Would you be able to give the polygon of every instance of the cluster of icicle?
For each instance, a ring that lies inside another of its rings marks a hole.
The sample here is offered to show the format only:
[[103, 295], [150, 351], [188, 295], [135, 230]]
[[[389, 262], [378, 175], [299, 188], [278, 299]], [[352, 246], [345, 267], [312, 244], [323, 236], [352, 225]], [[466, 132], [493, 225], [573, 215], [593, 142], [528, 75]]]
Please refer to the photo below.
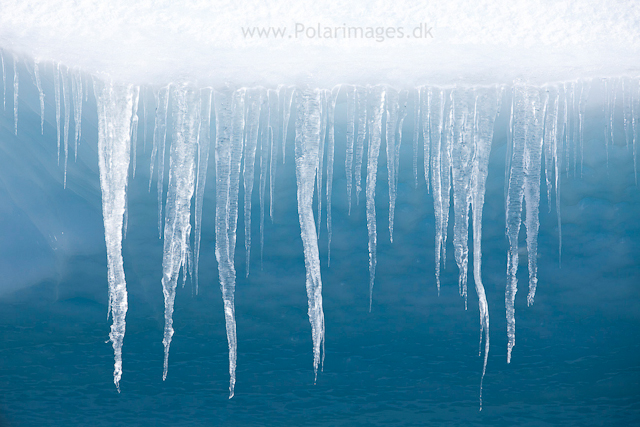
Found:
[[[440, 269], [445, 263], [450, 206], [453, 197], [454, 256], [459, 270], [459, 291], [467, 306], [468, 244], [469, 221], [473, 224], [473, 277], [479, 301], [481, 354], [484, 360], [480, 385], [480, 404], [482, 409], [482, 386], [489, 350], [489, 314], [481, 273], [482, 214], [494, 123], [501, 109], [509, 115], [505, 186], [506, 233], [509, 243], [505, 300], [508, 338], [508, 363], [515, 343], [515, 295], [517, 290], [518, 240], [524, 206], [529, 278], [528, 305], [533, 304], [537, 283], [537, 241], [542, 164], [549, 203], [554, 192], [561, 250], [560, 182], [562, 173], [582, 175], [584, 116], [591, 80], [535, 87], [518, 82], [511, 86], [451, 87], [424, 86], [410, 91], [384, 86], [338, 86], [331, 89], [297, 88], [283, 85], [276, 88], [199, 88], [184, 82], [157, 88], [118, 84], [102, 78], [85, 79], [81, 73], [53, 63], [58, 151], [61, 145], [61, 99], [64, 106], [63, 146], [66, 181], [71, 105], [73, 101], [75, 155], [81, 135], [82, 104], [92, 86], [98, 111], [99, 163], [108, 264], [109, 310], [113, 320], [110, 336], [115, 355], [114, 381], [118, 390], [122, 372], [122, 348], [127, 308], [127, 295], [122, 253], [122, 240], [126, 235], [128, 211], [127, 188], [130, 171], [135, 178], [139, 112], [141, 108], [145, 148], [147, 139], [148, 112], [155, 108], [149, 189], [156, 169], [157, 177], [159, 236], [164, 239], [162, 287], [165, 301], [164, 358], [163, 380], [167, 377], [169, 350], [174, 331], [172, 318], [178, 280], [191, 276], [197, 292], [204, 191], [211, 144], [211, 130], [215, 128], [215, 251], [223, 300], [229, 351], [230, 399], [234, 394], [237, 347], [234, 296], [236, 278], [235, 257], [240, 185], [244, 186], [243, 212], [245, 229], [246, 273], [248, 277], [251, 246], [251, 203], [258, 160], [260, 213], [260, 247], [263, 252], [265, 211], [268, 187], [269, 215], [273, 217], [274, 184], [279, 150], [283, 163], [291, 112], [295, 105], [295, 157], [298, 211], [304, 252], [309, 319], [312, 326], [314, 375], [324, 359], [324, 319], [318, 242], [322, 216], [322, 200], [325, 196], [329, 266], [332, 231], [332, 200], [335, 145], [334, 112], [339, 93], [346, 97], [346, 161], [348, 209], [350, 213], [354, 180], [356, 204], [362, 190], [362, 169], [366, 163], [365, 189], [370, 279], [370, 309], [375, 278], [377, 234], [375, 196], [380, 148], [385, 140], [389, 195], [389, 237], [392, 242], [403, 124], [410, 104], [413, 109], [413, 176], [418, 186], [418, 152], [423, 142], [425, 184], [433, 196], [435, 216], [435, 280], [440, 291]], [[640, 79], [604, 79], [605, 142], [608, 150], [613, 141], [614, 112], [619, 85], [622, 89], [624, 133], [636, 168]], [[40, 93], [41, 131], [44, 127], [44, 98], [38, 62], [24, 63]], [[18, 58], [13, 56], [15, 134], [18, 130]], [[167, 131], [170, 132], [168, 192], [163, 196]], [[2, 54], [3, 104], [6, 109], [6, 71]], [[168, 114], [172, 115], [173, 129], [167, 129]], [[317, 200], [316, 215], [313, 207], [314, 192]], [[504, 109], [503, 98], [511, 103]]]

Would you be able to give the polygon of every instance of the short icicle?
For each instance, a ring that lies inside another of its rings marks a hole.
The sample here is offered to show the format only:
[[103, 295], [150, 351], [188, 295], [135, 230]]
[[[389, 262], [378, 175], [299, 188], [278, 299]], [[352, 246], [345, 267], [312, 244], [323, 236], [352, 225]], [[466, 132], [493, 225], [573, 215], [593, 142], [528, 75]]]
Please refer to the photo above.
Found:
[[57, 159], [58, 165], [60, 160], [61, 138], [60, 120], [61, 116], [61, 106], [60, 83], [60, 64], [58, 63], [53, 67], [54, 87], [55, 99], [56, 117], [57, 139]]
[[44, 94], [41, 81], [39, 70], [39, 64], [38, 60], [35, 60], [34, 65], [34, 74], [39, 95], [40, 107], [41, 129], [41, 133], [43, 136], [44, 126]]
[[18, 61], [17, 56], [14, 55], [13, 58], [14, 80], [14, 90], [13, 94], [14, 110], [14, 130], [16, 137], [18, 130], [18, 105], [19, 95], [18, 97], [19, 91], [19, 78], [17, 65]]
[[354, 142], [355, 130], [356, 97], [356, 88], [353, 86], [346, 86], [347, 104], [347, 113], [346, 150], [345, 165], [347, 188], [347, 192], [348, 214], [350, 215], [351, 211], [352, 197], [353, 169]]
[[268, 92], [270, 115], [270, 121], [269, 126], [271, 129], [272, 136], [270, 145], [269, 164], [269, 216], [273, 222], [274, 202], [274, 193], [277, 168], [277, 163], [278, 147], [280, 140], [280, 132], [281, 128], [279, 123], [280, 119], [279, 108], [280, 104], [279, 97], [279, 92], [275, 90], [269, 90]]
[[413, 110], [414, 116], [413, 131], [413, 161], [414, 183], [414, 187], [417, 188], [418, 184], [418, 159], [419, 137], [420, 133], [421, 113], [421, 97], [421, 89], [417, 89], [413, 92], [414, 100]]
[[362, 167], [365, 141], [367, 134], [366, 128], [367, 126], [367, 107], [368, 89], [364, 87], [356, 87], [356, 94], [357, 120], [357, 135], [355, 138], [355, 159], [354, 172], [356, 192], [356, 204], [359, 204], [359, 196], [362, 189], [361, 180], [362, 182]]
[[202, 215], [207, 172], [208, 167], [211, 135], [211, 121], [212, 90], [209, 88], [200, 89], [200, 123], [198, 132], [197, 155], [197, 171], [194, 209], [195, 221], [195, 227], [194, 246], [193, 250], [195, 293], [198, 294], [199, 288], [199, 262], [201, 241], [202, 221]]
[[369, 283], [369, 310], [371, 313], [372, 303], [373, 288], [375, 280], [375, 273], [377, 262], [377, 230], [375, 200], [375, 193], [377, 178], [378, 160], [382, 137], [382, 121], [384, 109], [386, 92], [384, 87], [380, 86], [376, 86], [370, 90], [370, 107], [369, 136], [370, 134], [367, 156], [366, 202], [366, 210], [368, 237], [369, 263], [370, 280]]
[[326, 93], [327, 101], [327, 133], [328, 137], [327, 142], [327, 182], [326, 186], [327, 208], [327, 220], [328, 242], [328, 259], [327, 266], [330, 267], [331, 253], [332, 227], [332, 202], [333, 176], [335, 145], [334, 123], [335, 119], [335, 106], [340, 87], [341, 86], [336, 86], [331, 91]]
[[258, 132], [261, 108], [265, 94], [263, 88], [255, 88], [247, 91], [246, 96], [246, 100], [247, 116], [246, 121], [247, 125], [244, 152], [244, 167], [243, 171], [244, 197], [244, 203], [243, 207], [244, 219], [245, 246], [246, 256], [246, 276], [249, 277], [250, 267], [251, 231], [252, 196], [253, 192], [255, 170], [255, 159], [258, 137]]
[[149, 186], [149, 192], [151, 187], [155, 162], [157, 156], [158, 170], [157, 188], [158, 218], [158, 226], [159, 238], [162, 239], [162, 218], [163, 206], [162, 201], [163, 197], [165, 154], [166, 132], [167, 115], [169, 100], [170, 85], [160, 89], [156, 98], [156, 111], [153, 141], [153, 147], [151, 155]]

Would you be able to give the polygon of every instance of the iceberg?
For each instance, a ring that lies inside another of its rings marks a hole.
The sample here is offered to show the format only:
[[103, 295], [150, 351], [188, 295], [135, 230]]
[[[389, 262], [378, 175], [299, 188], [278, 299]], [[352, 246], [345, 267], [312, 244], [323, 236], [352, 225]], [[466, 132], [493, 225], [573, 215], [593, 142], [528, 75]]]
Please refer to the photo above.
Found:
[[[491, 169], [490, 157], [497, 138], [506, 138], [504, 173], [504, 230], [507, 243], [504, 299], [507, 364], [515, 361], [516, 303], [520, 262], [526, 260], [529, 307], [545, 288], [539, 273], [541, 214], [554, 211], [558, 249], [558, 263], [562, 255], [562, 197], [566, 191], [564, 180], [579, 179], [589, 172], [585, 151], [595, 142], [606, 148], [608, 169], [612, 147], [625, 143], [637, 182], [637, 143], [640, 114], [640, 10], [620, 4], [604, 8], [606, 1], [589, 0], [589, 8], [543, 0], [536, 7], [557, 18], [549, 22], [525, 2], [496, 1], [481, 15], [467, 2], [437, 2], [427, 7], [407, 1], [379, 6], [368, 15], [367, 27], [410, 25], [418, 11], [433, 25], [432, 40], [387, 39], [382, 43], [366, 39], [342, 40], [318, 37], [244, 38], [240, 28], [296, 28], [297, 13], [330, 27], [357, 26], [367, 2], [346, 11], [309, 2], [266, 4], [253, 0], [241, 6], [214, 8], [196, 0], [156, 8], [149, 2], [114, 1], [108, 8], [90, 0], [72, 3], [0, 0], [0, 27], [4, 111], [12, 101], [14, 137], [34, 136], [23, 116], [36, 108], [43, 140], [48, 128], [55, 129], [50, 160], [64, 190], [79, 176], [69, 173], [69, 144], [73, 144], [73, 164], [88, 161], [80, 152], [85, 144], [98, 153], [93, 169], [99, 181], [106, 253], [108, 304], [114, 360], [113, 380], [119, 393], [127, 378], [122, 374], [127, 362], [126, 320], [132, 297], [127, 287], [128, 265], [123, 242], [134, 225], [131, 212], [143, 203], [130, 189], [131, 181], [148, 178], [136, 165], [149, 163], [148, 191], [156, 177], [157, 228], [162, 244], [161, 275], [156, 282], [164, 297], [163, 380], [167, 379], [172, 341], [178, 326], [176, 295], [190, 278], [195, 294], [213, 285], [198, 278], [204, 270], [218, 272], [228, 348], [229, 398], [234, 396], [242, 342], [242, 325], [237, 323], [237, 238], [244, 239], [244, 276], [250, 279], [257, 273], [251, 249], [255, 221], [260, 234], [260, 268], [271, 249], [264, 236], [286, 226], [298, 229], [304, 262], [308, 320], [310, 324], [314, 379], [324, 367], [326, 343], [332, 339], [323, 294], [323, 274], [330, 267], [332, 239], [336, 239], [336, 197], [346, 197], [345, 211], [337, 214], [354, 224], [361, 218], [360, 193], [364, 190], [364, 219], [359, 226], [367, 239], [369, 312], [375, 312], [374, 283], [389, 279], [375, 276], [380, 257], [379, 233], [395, 248], [407, 206], [399, 204], [407, 172], [419, 203], [432, 204], [434, 241], [423, 243], [434, 248], [433, 268], [423, 283], [441, 293], [446, 284], [447, 248], [452, 247], [458, 274], [458, 292], [467, 311], [470, 263], [478, 306], [482, 363], [480, 379], [480, 411], [490, 348], [488, 293], [495, 292], [495, 275], [482, 275], [484, 215], [488, 176], [502, 173]], [[282, 223], [279, 203], [297, 203], [298, 224]], [[603, 124], [598, 140], [587, 136], [586, 129], [597, 112]], [[283, 202], [279, 189], [295, 181], [296, 201]], [[286, 154], [293, 151], [295, 175], [288, 174]], [[251, 24], [237, 17], [245, 10], [254, 10]], [[207, 218], [212, 218], [215, 243], [207, 236]], [[378, 227], [383, 200], [387, 227]], [[215, 264], [202, 257], [214, 246]], [[152, 134], [151, 151], [146, 152], [147, 128]], [[16, 141], [1, 140], [8, 153]], [[344, 176], [333, 167], [344, 160]], [[267, 198], [270, 225], [265, 223]], [[47, 116], [55, 109], [55, 125]]]

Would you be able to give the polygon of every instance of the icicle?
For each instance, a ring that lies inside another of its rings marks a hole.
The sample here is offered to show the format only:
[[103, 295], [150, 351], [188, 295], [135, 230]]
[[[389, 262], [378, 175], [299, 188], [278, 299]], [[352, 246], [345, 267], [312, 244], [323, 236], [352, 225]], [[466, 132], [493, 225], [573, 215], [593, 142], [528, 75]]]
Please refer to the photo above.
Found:
[[396, 147], [396, 130], [398, 119], [399, 98], [397, 90], [389, 87], [386, 91], [386, 151], [388, 178], [389, 200], [389, 223], [390, 241], [393, 242], [393, 231], [396, 195], [396, 180], [395, 176], [396, 174], [395, 167], [396, 163], [395, 159]]
[[430, 89], [424, 87], [420, 89], [420, 103], [421, 101], [420, 111], [422, 126], [424, 150], [423, 149], [424, 159], [424, 175], [427, 192], [430, 192], [430, 181], [429, 177], [430, 171], [430, 151], [431, 145], [430, 128], [431, 100]]
[[448, 214], [450, 203], [450, 177], [448, 155], [448, 140], [444, 134], [445, 105], [444, 90], [429, 87], [427, 94], [430, 112], [431, 168], [431, 184], [433, 191], [435, 222], [435, 272], [438, 296], [440, 292], [440, 271], [441, 261], [444, 257], [444, 247], [446, 243], [446, 233], [448, 221]]
[[356, 99], [357, 117], [357, 136], [355, 140], [355, 167], [354, 171], [356, 190], [356, 203], [359, 204], [359, 195], [362, 189], [361, 185], [363, 156], [364, 152], [364, 145], [366, 137], [367, 111], [367, 107], [368, 89], [364, 87], [357, 87], [355, 95]]
[[572, 110], [571, 114], [572, 130], [573, 160], [573, 174], [574, 178], [576, 177], [577, 165], [578, 152], [579, 130], [579, 98], [577, 103], [576, 101], [577, 83], [573, 82], [571, 84], [571, 94]]
[[142, 95], [143, 117], [143, 151], [146, 152], [147, 129], [147, 119], [146, 106], [147, 102], [146, 97], [146, 87], [142, 85], [141, 91], [142, 89]]
[[0, 58], [2, 65], [3, 85], [3, 108], [6, 112], [6, 71], [4, 59], [4, 56], [1, 49], [0, 52]]
[[510, 246], [507, 265], [507, 283], [505, 296], [507, 319], [508, 346], [507, 363], [510, 363], [512, 349], [515, 344], [515, 296], [517, 291], [518, 245], [518, 236], [521, 224], [523, 197], [526, 201], [527, 213], [526, 217], [527, 239], [527, 247], [529, 251], [529, 278], [530, 292], [528, 300], [531, 304], [537, 281], [536, 272], [538, 212], [540, 177], [541, 139], [542, 126], [540, 102], [538, 90], [532, 87], [516, 85], [514, 89], [515, 100], [514, 123], [513, 152], [509, 178], [509, 188], [507, 202], [506, 232]]
[[39, 62], [36, 60], [34, 63], [34, 72], [36, 83], [37, 88], [39, 93], [40, 108], [41, 126], [41, 133], [43, 136], [44, 122], [44, 93], [42, 88], [40, 76], [39, 71]]
[[68, 148], [70, 117], [70, 100], [68, 84], [68, 69], [63, 67], [61, 70], [62, 80], [62, 91], [64, 106], [64, 136], [63, 140], [64, 148], [64, 188], [66, 188], [67, 165], [68, 163]]
[[318, 167], [321, 124], [321, 91], [317, 89], [300, 91], [297, 95], [297, 108], [295, 150], [298, 210], [304, 251], [306, 274], [306, 287], [308, 299], [308, 314], [312, 329], [314, 364], [314, 374], [316, 378], [325, 336], [325, 328], [322, 301], [322, 286], [317, 234], [313, 212], [313, 205], [314, 184]]
[[18, 125], [18, 103], [19, 95], [18, 97], [19, 89], [19, 81], [17, 65], [18, 60], [16, 55], [13, 56], [14, 80], [14, 90], [13, 94], [14, 108], [14, 132], [17, 137]]
[[584, 120], [586, 109], [586, 105], [590, 90], [591, 81], [583, 81], [581, 85], [580, 99], [579, 104], [579, 132], [580, 154], [580, 177], [582, 178], [583, 174], [584, 154]]
[[347, 100], [347, 122], [346, 145], [346, 152], [345, 165], [347, 188], [348, 209], [348, 213], [350, 216], [351, 208], [351, 200], [353, 176], [352, 166], [353, 164], [354, 138], [355, 130], [356, 88], [352, 86], [348, 86], [346, 90]]
[[[134, 179], [136, 172], [137, 156], [137, 146], [138, 124], [139, 120], [138, 113], [140, 86], [136, 86], [134, 89], [133, 107], [132, 116], [131, 136], [132, 152], [132, 173]], [[76, 157], [77, 155], [77, 138], [76, 140]]]
[[125, 205], [130, 153], [130, 126], [133, 92], [132, 86], [122, 86], [96, 80], [95, 85], [96, 100], [98, 112], [98, 152], [103, 215], [108, 266], [109, 297], [109, 311], [113, 320], [109, 336], [114, 350], [114, 382], [118, 390], [122, 372], [122, 348], [125, 331], [125, 319], [128, 306], [126, 285], [122, 255], [122, 238], [123, 216]]
[[632, 122], [633, 144], [633, 155], [634, 175], [636, 186], [638, 185], [637, 172], [637, 125], [638, 117], [637, 115], [640, 110], [640, 92], [639, 81], [637, 79], [633, 81], [631, 92], [631, 118]]
[[614, 78], [612, 81], [612, 93], [611, 91], [612, 98], [609, 98], [610, 101], [609, 112], [610, 113], [609, 120], [610, 142], [613, 147], [614, 143], [614, 118], [616, 103], [617, 88], [617, 84], [618, 80]]
[[320, 233], [320, 225], [322, 217], [322, 187], [323, 173], [324, 151], [326, 134], [327, 120], [327, 97], [325, 91], [321, 91], [320, 96], [320, 102], [321, 112], [319, 141], [318, 154], [318, 165], [316, 177], [317, 190], [318, 198], [317, 196], [318, 206], [317, 204], [318, 214], [316, 220], [317, 222], [316, 229], [319, 239]]
[[389, 192], [389, 223], [390, 241], [393, 242], [393, 234], [395, 207], [397, 192], [399, 155], [401, 132], [402, 121], [404, 120], [404, 113], [406, 105], [406, 98], [403, 93], [402, 109], [400, 95], [395, 89], [388, 88], [386, 92], [386, 149]]
[[631, 106], [629, 100], [630, 91], [628, 90], [629, 86], [629, 78], [621, 78], [622, 92], [622, 96], [623, 118], [623, 126], [625, 137], [626, 147], [628, 151], [630, 148], [630, 140], [629, 135], [631, 116]]
[[469, 207], [471, 200], [471, 183], [474, 164], [475, 144], [474, 136], [476, 121], [476, 102], [474, 90], [457, 88], [451, 94], [453, 114], [453, 126], [454, 138], [451, 145], [451, 165], [453, 181], [454, 217], [454, 233], [453, 240], [455, 252], [455, 258], [459, 271], [459, 292], [465, 302], [465, 310], [467, 306], [467, 287]]
[[237, 343], [234, 300], [236, 273], [234, 262], [238, 207], [239, 178], [240, 166], [242, 158], [244, 122], [244, 106], [245, 90], [241, 89], [234, 92], [227, 89], [215, 95], [216, 120], [216, 144], [215, 148], [216, 184], [216, 256], [223, 299], [227, 337], [229, 349], [230, 399], [234, 394], [236, 364], [237, 356]]
[[153, 147], [151, 155], [149, 187], [150, 192], [152, 181], [155, 161], [157, 155], [158, 161], [158, 179], [157, 183], [158, 201], [158, 226], [159, 238], [162, 238], [162, 206], [164, 167], [165, 163], [164, 160], [166, 136], [166, 127], [170, 85], [160, 89], [156, 97], [156, 112], [154, 128], [153, 143]]
[[472, 209], [473, 233], [473, 262], [475, 287], [478, 295], [481, 340], [483, 331], [485, 341], [483, 367], [480, 385], [480, 410], [482, 410], [482, 399], [483, 381], [487, 365], [489, 349], [489, 311], [484, 287], [482, 282], [481, 267], [482, 252], [481, 248], [482, 236], [482, 217], [489, 160], [495, 119], [499, 109], [500, 98], [496, 88], [479, 89], [476, 96], [475, 105], [474, 143], [475, 147], [471, 185], [471, 194], [470, 201]]
[[269, 184], [269, 212], [271, 220], [273, 221], [274, 201], [274, 193], [277, 165], [277, 153], [278, 143], [280, 140], [279, 131], [280, 133], [279, 118], [279, 93], [275, 90], [270, 90], [268, 91], [270, 114], [270, 121], [269, 126], [271, 129], [272, 136], [270, 144]]
[[[400, 150], [402, 138], [402, 131], [404, 119], [406, 118], [407, 111], [408, 91], [404, 90], [399, 93], [399, 99], [398, 118], [396, 127], [395, 132], [396, 132], [395, 161], [394, 169], [395, 173], [395, 182], [394, 187], [397, 197], [397, 192], [399, 176], [399, 168]], [[395, 213], [395, 198], [394, 200], [394, 215]], [[390, 234], [391, 242], [392, 240], [392, 231]]]
[[189, 252], [189, 242], [191, 229], [190, 218], [191, 199], [194, 193], [196, 168], [196, 159], [200, 106], [200, 92], [185, 85], [180, 85], [174, 89], [174, 99], [173, 110], [174, 130], [170, 150], [170, 162], [164, 231], [163, 264], [162, 285], [163, 289], [165, 309], [165, 320], [163, 344], [164, 348], [164, 358], [163, 381], [167, 379], [168, 367], [168, 360], [171, 341], [174, 333], [172, 318], [173, 314], [177, 282], [181, 271], [186, 278]]
[[200, 98], [201, 102], [200, 109], [200, 123], [198, 133], [197, 148], [197, 170], [194, 213], [195, 219], [194, 253], [193, 257], [194, 261], [194, 268], [195, 290], [197, 295], [199, 288], [199, 258], [201, 242], [202, 214], [208, 164], [211, 135], [210, 136], [211, 126], [210, 120], [211, 116], [212, 92], [211, 88], [205, 88], [200, 91]]
[[263, 104], [260, 119], [261, 124], [260, 127], [261, 131], [260, 138], [261, 147], [260, 148], [260, 166], [259, 189], [260, 211], [260, 235], [261, 265], [262, 263], [264, 248], [264, 233], [265, 211], [265, 203], [266, 185], [268, 172], [269, 150], [272, 140], [272, 134], [269, 125], [271, 121], [269, 103], [268, 93], [263, 96]]
[[513, 127], [514, 123], [514, 113], [515, 93], [515, 89], [516, 88], [512, 87], [511, 92], [510, 115], [509, 124], [507, 130], [507, 142], [505, 162], [504, 190], [505, 214], [506, 216], [507, 206], [508, 193], [509, 175], [511, 166], [511, 162], [513, 151], [513, 135], [514, 131]]
[[524, 195], [526, 210], [526, 218], [525, 222], [528, 259], [529, 281], [529, 291], [527, 299], [528, 306], [533, 305], [537, 284], [537, 257], [539, 222], [541, 159], [544, 119], [548, 104], [549, 94], [545, 91], [544, 101], [540, 96], [540, 92], [529, 93], [528, 118], [526, 123], [525, 160]]
[[605, 93], [603, 99], [604, 105], [603, 105], [605, 125], [604, 131], [607, 167], [608, 171], [609, 161], [609, 157], [610, 133], [610, 120], [609, 122], [610, 114], [610, 101], [609, 80], [604, 78], [604, 89]]
[[[75, 131], [74, 140], [74, 148], [75, 159], [77, 162], [78, 148], [78, 144], [81, 138], [82, 107], [83, 95], [82, 74], [78, 71], [72, 75], [72, 89], [74, 104], [74, 127]], [[134, 152], [134, 177], [135, 175], [135, 150]]]
[[[420, 130], [421, 112], [420, 108], [421, 104], [421, 98], [420, 100], [421, 90], [417, 88], [414, 92], [414, 122], [413, 145], [413, 161], [414, 183], [416, 189], [418, 185], [418, 159], [419, 137]], [[429, 173], [425, 172], [425, 177]]]
[[58, 63], [55, 67], [53, 71], [54, 77], [55, 101], [56, 105], [56, 115], [57, 137], [57, 160], [59, 165], [60, 155], [61, 140], [60, 117], [61, 112], [60, 87], [60, 64]]
[[549, 102], [544, 119], [544, 133], [543, 146], [544, 150], [545, 178], [547, 193], [548, 210], [551, 212], [551, 203], [552, 205], [551, 193], [553, 186], [553, 181], [554, 153], [556, 141], [558, 108], [559, 100], [559, 93], [555, 87], [548, 87], [547, 89]]
[[282, 109], [283, 113], [282, 122], [282, 149], [283, 165], [285, 162], [285, 158], [287, 135], [288, 125], [289, 125], [293, 96], [295, 92], [295, 88], [291, 87], [286, 87], [282, 86], [279, 91], [279, 96], [282, 100]]
[[326, 187], [327, 207], [327, 220], [328, 242], [328, 261], [327, 266], [330, 267], [332, 230], [332, 197], [333, 177], [334, 157], [335, 143], [334, 124], [335, 106], [340, 87], [341, 86], [337, 86], [332, 89], [330, 94], [326, 94], [328, 100], [327, 105], [327, 129], [328, 135], [327, 158], [327, 183]]
[[265, 94], [263, 88], [258, 88], [249, 90], [246, 95], [247, 113], [247, 127], [244, 151], [244, 168], [243, 172], [244, 184], [244, 215], [245, 237], [246, 265], [246, 276], [249, 277], [250, 267], [251, 229], [251, 206], [254, 177], [255, 156], [256, 152], [260, 119], [261, 108]]
[[375, 278], [375, 272], [377, 261], [376, 251], [377, 245], [377, 231], [375, 201], [375, 193], [377, 177], [378, 159], [382, 136], [382, 118], [385, 102], [385, 89], [381, 86], [376, 86], [370, 90], [370, 110], [371, 112], [369, 124], [369, 144], [367, 156], [366, 204], [366, 209], [368, 237], [370, 284], [369, 283], [370, 298], [369, 311], [371, 311], [373, 286]]
[[[561, 205], [560, 201], [561, 191], [561, 174], [563, 157], [562, 159], [562, 145], [566, 131], [566, 101], [564, 104], [562, 118], [562, 132], [557, 132], [554, 144], [555, 184], [556, 197], [556, 211], [558, 230], [558, 243], [559, 265], [561, 268], [562, 242], [562, 236]], [[560, 101], [559, 93], [560, 89], [558, 89], [558, 106]], [[557, 106], [556, 111], [560, 111]]]

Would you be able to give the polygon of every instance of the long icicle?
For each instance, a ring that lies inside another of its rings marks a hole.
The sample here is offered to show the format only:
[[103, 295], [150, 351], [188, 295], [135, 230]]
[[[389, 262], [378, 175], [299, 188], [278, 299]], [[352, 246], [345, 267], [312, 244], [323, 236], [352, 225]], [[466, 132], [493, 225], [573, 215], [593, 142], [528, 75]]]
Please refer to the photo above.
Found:
[[216, 175], [216, 256], [224, 307], [226, 330], [229, 348], [230, 398], [233, 398], [236, 378], [237, 344], [234, 298], [236, 279], [236, 271], [234, 263], [238, 208], [239, 176], [243, 146], [245, 89], [234, 91], [226, 89], [215, 96], [216, 121], [216, 140], [215, 153]]
[[[562, 111], [562, 121], [558, 121], [558, 129], [561, 125], [561, 131], [557, 133], [555, 143], [555, 174], [556, 206], [556, 213], [558, 229], [558, 253], [559, 267], [561, 267], [562, 253], [562, 236], [561, 203], [561, 174], [563, 162], [563, 144], [566, 133], [566, 116], [567, 112], [566, 105], [566, 96], [562, 98], [559, 97], [558, 106], [560, 103], [560, 99], [563, 99], [563, 109], [558, 111]], [[560, 93], [560, 89], [564, 90], [564, 86], [558, 88], [558, 93]], [[557, 119], [561, 119], [559, 115]]]
[[447, 163], [443, 158], [446, 154], [443, 148], [443, 143], [445, 139], [443, 135], [444, 127], [445, 103], [444, 90], [435, 88], [428, 88], [428, 95], [430, 127], [431, 152], [431, 186], [433, 191], [433, 195], [435, 219], [435, 272], [438, 295], [440, 294], [440, 269], [443, 251], [443, 247], [446, 241], [443, 234], [446, 233], [446, 223], [444, 219], [445, 211], [448, 212], [449, 208], [449, 197], [443, 177], [449, 174]]
[[66, 188], [67, 167], [68, 163], [69, 139], [70, 113], [70, 97], [68, 83], [68, 68], [62, 66], [61, 70], [62, 84], [62, 90], [64, 109], [64, 132], [63, 136], [64, 156], [64, 188]]
[[[515, 298], [517, 290], [517, 273], [519, 257], [518, 237], [522, 220], [522, 209], [525, 192], [530, 193], [526, 201], [535, 204], [531, 196], [536, 191], [531, 187], [533, 183], [531, 177], [536, 172], [528, 169], [532, 166], [527, 163], [535, 160], [535, 147], [540, 144], [538, 140], [540, 135], [539, 114], [540, 108], [539, 91], [535, 88], [518, 84], [514, 88], [514, 121], [513, 152], [509, 176], [507, 202], [506, 223], [506, 232], [510, 247], [507, 259], [507, 282], [505, 296], [508, 342], [507, 363], [510, 363], [512, 350], [515, 345]], [[537, 150], [538, 156], [537, 172], [538, 178], [538, 199], [539, 197], [539, 156], [540, 150]]]
[[325, 336], [325, 329], [322, 299], [322, 285], [317, 234], [313, 212], [313, 201], [314, 187], [319, 164], [319, 149], [321, 133], [321, 99], [322, 91], [318, 89], [312, 90], [297, 91], [297, 106], [295, 152], [298, 211], [304, 252], [306, 273], [306, 288], [308, 299], [308, 314], [312, 329], [313, 350], [314, 360], [314, 375], [316, 380]]
[[525, 146], [525, 162], [524, 195], [526, 211], [526, 218], [525, 222], [529, 277], [529, 290], [527, 301], [529, 306], [533, 305], [538, 282], [537, 273], [537, 257], [539, 222], [540, 186], [541, 170], [541, 157], [543, 141], [544, 119], [549, 102], [549, 94], [544, 90], [544, 99], [540, 95], [540, 91], [530, 93], [531, 104], [528, 108], [530, 114], [527, 123]]
[[370, 127], [369, 133], [370, 137], [367, 158], [366, 202], [366, 209], [368, 236], [369, 264], [370, 279], [369, 286], [369, 311], [371, 311], [372, 305], [372, 297], [375, 278], [375, 273], [377, 262], [377, 231], [375, 201], [375, 193], [377, 177], [378, 159], [382, 136], [382, 116], [384, 111], [385, 99], [385, 88], [381, 86], [376, 86], [370, 90], [370, 109], [371, 113], [369, 125]]
[[399, 95], [398, 91], [392, 88], [387, 88], [386, 93], [386, 152], [388, 177], [389, 205], [389, 220], [388, 225], [390, 236], [390, 241], [393, 242], [393, 232], [395, 211], [396, 195], [397, 197], [396, 186], [397, 182], [396, 175], [396, 154], [397, 152], [396, 147], [399, 143], [396, 138], [397, 134], [396, 130], [398, 125], [399, 114]]
[[189, 244], [191, 229], [190, 217], [191, 203], [195, 188], [197, 141], [198, 136], [200, 105], [200, 91], [183, 84], [174, 88], [173, 119], [173, 136], [170, 149], [170, 161], [164, 230], [163, 267], [162, 283], [165, 308], [163, 381], [166, 380], [168, 372], [168, 362], [170, 346], [174, 332], [173, 323], [173, 315], [177, 284], [181, 269], [184, 279], [187, 274], [188, 258], [190, 254]]
[[260, 240], [260, 251], [261, 267], [264, 250], [264, 234], [265, 212], [266, 185], [268, 174], [269, 150], [272, 140], [272, 133], [269, 124], [272, 121], [270, 116], [272, 112], [269, 107], [269, 102], [268, 93], [265, 93], [262, 100], [262, 105], [260, 119], [260, 159], [259, 192], [259, 218]]
[[454, 209], [454, 234], [453, 239], [455, 260], [459, 270], [459, 293], [464, 298], [465, 310], [467, 309], [468, 242], [469, 208], [471, 200], [472, 182], [472, 177], [474, 166], [476, 113], [477, 105], [475, 92], [471, 89], [455, 88], [451, 95], [454, 121], [453, 125], [454, 139], [451, 147]]
[[482, 252], [481, 248], [482, 236], [482, 216], [489, 162], [495, 119], [500, 107], [501, 97], [496, 87], [487, 89], [478, 89], [476, 97], [475, 132], [474, 130], [475, 151], [471, 185], [472, 186], [470, 203], [472, 208], [473, 234], [473, 249], [474, 253], [473, 260], [474, 278], [475, 286], [478, 297], [481, 331], [481, 339], [483, 331], [485, 342], [483, 364], [480, 386], [480, 410], [482, 410], [482, 401], [483, 381], [486, 371], [490, 342], [488, 305], [482, 280], [481, 269]]
[[637, 162], [637, 125], [638, 119], [637, 115], [640, 111], [640, 85], [639, 87], [640, 80], [636, 79], [633, 82], [631, 93], [631, 110], [632, 130], [633, 136], [632, 140], [633, 148], [633, 155], [634, 177], [636, 186], [638, 185]]
[[430, 121], [431, 107], [431, 94], [430, 89], [423, 87], [420, 90], [420, 100], [421, 104], [420, 109], [420, 120], [422, 124], [423, 142], [423, 156], [424, 176], [427, 192], [430, 192], [430, 165], [431, 157], [430, 159], [431, 145], [431, 125]]
[[278, 147], [280, 140], [280, 133], [281, 127], [279, 124], [280, 118], [279, 109], [280, 103], [279, 96], [279, 92], [275, 90], [269, 90], [268, 93], [269, 100], [270, 118], [269, 126], [271, 129], [272, 136], [270, 145], [269, 182], [269, 214], [272, 222], [273, 221], [274, 203], [274, 194], [277, 166], [277, 161]]
[[126, 325], [125, 320], [128, 307], [127, 294], [122, 254], [122, 240], [123, 218], [126, 194], [130, 156], [130, 128], [133, 92], [133, 87], [116, 85], [111, 82], [94, 80], [98, 116], [98, 153], [103, 216], [106, 242], [109, 291], [109, 311], [113, 321], [109, 335], [114, 351], [114, 383], [119, 393], [119, 384], [122, 374], [122, 348]]

